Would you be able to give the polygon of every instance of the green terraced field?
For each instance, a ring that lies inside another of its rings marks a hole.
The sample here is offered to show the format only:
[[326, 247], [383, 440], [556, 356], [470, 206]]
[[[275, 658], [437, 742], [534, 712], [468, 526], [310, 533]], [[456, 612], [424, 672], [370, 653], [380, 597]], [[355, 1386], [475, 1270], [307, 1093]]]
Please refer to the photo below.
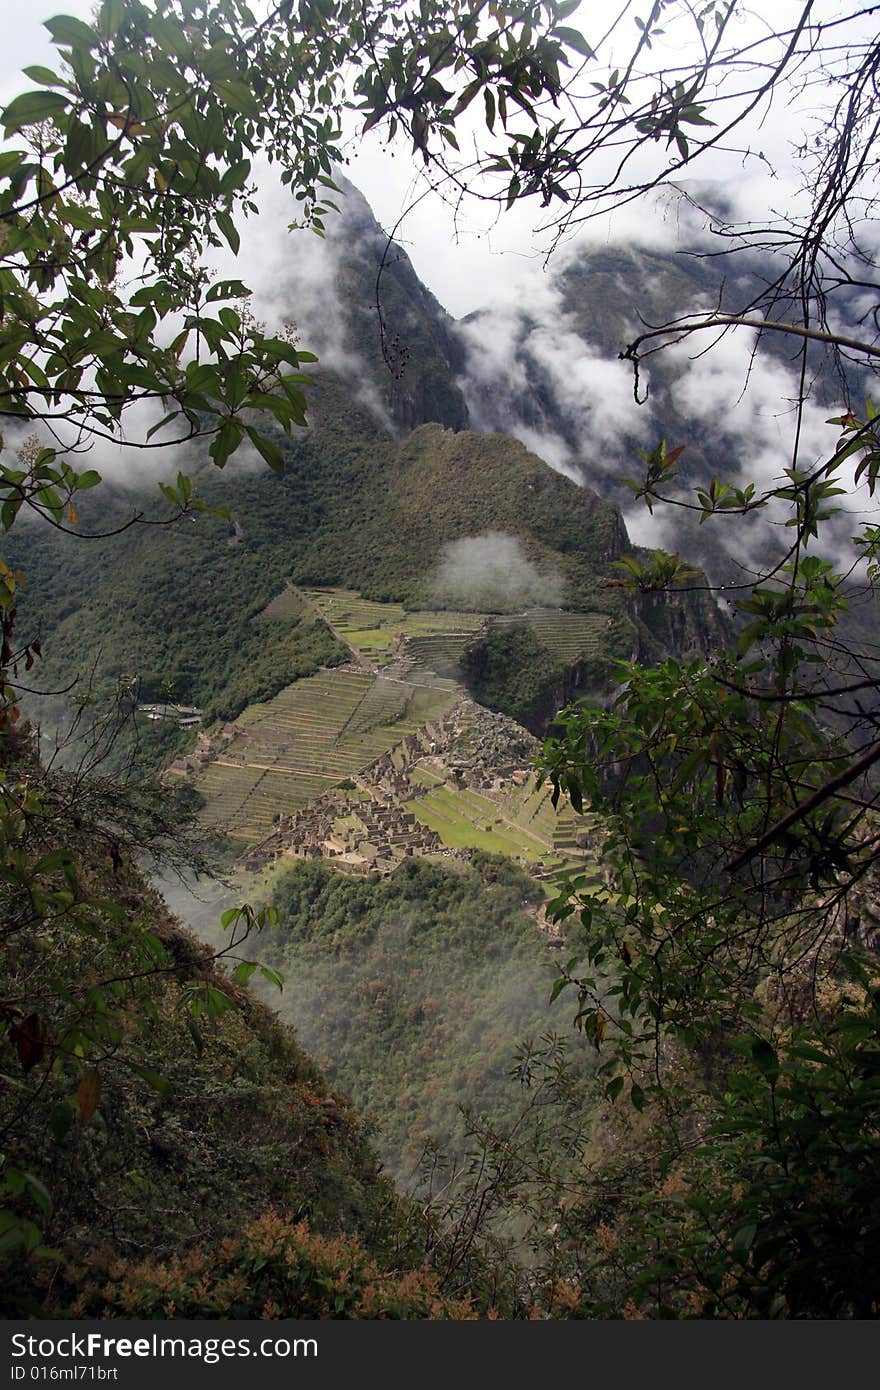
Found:
[[551, 802], [551, 786], [547, 783], [536, 789], [534, 785], [534, 776], [523, 787], [511, 786], [501, 803], [507, 816], [549, 845], [552, 844], [557, 827], [558, 815]]
[[349, 726], [349, 732], [365, 731], [377, 725], [394, 725], [401, 728], [402, 732], [410, 732], [416, 726], [407, 717], [411, 711], [413, 692], [411, 687], [398, 682], [379, 678], [374, 681], [351, 720]]
[[565, 662], [573, 663], [579, 659], [601, 655], [602, 637], [607, 629], [609, 620], [606, 615], [595, 613], [578, 613], [552, 609], [533, 609], [519, 616], [494, 620], [501, 625], [509, 626], [514, 623], [525, 623], [548, 650]]
[[256, 843], [271, 831], [273, 818], [277, 813], [290, 814], [332, 786], [335, 778], [306, 777], [286, 772], [213, 763], [198, 780], [198, 788], [208, 801], [199, 818], [204, 824], [250, 843]]
[[366, 661], [381, 664], [388, 661], [398, 650], [402, 639], [406, 639], [408, 647], [413, 639], [439, 638], [439, 652], [444, 642], [450, 642], [456, 656], [469, 638], [485, 624], [486, 616], [482, 614], [426, 610], [408, 611], [400, 603], [382, 603], [364, 599], [357, 592], [341, 589], [308, 589], [303, 593], [346, 642]]
[[459, 673], [458, 668], [460, 659], [465, 647], [473, 640], [474, 634], [473, 630], [467, 632], [430, 634], [408, 638], [405, 653], [413, 659], [414, 664], [410, 674], [415, 680], [422, 674], [434, 675], [442, 679], [455, 679]]
[[[367, 664], [382, 664], [404, 651], [413, 663], [406, 681], [377, 676], [367, 671], [326, 671], [288, 686], [267, 703], [249, 706], [236, 721], [239, 731], [195, 784], [206, 798], [202, 822], [251, 844], [267, 836], [277, 813], [291, 813], [339, 781], [352, 776], [451, 705], [459, 689], [454, 675], [463, 649], [488, 620], [483, 614], [442, 611], [407, 611], [402, 604], [373, 602], [350, 590], [313, 588], [301, 591], [290, 585], [262, 611], [265, 618], [298, 618], [312, 605]], [[511, 788], [506, 796], [494, 799], [452, 786], [429, 769], [414, 770], [414, 779], [430, 791], [410, 805], [420, 820], [438, 832], [448, 848], [483, 848], [551, 866], [584, 863], [585, 853], [575, 842], [584, 825], [569, 809], [558, 816], [550, 804], [548, 788]], [[596, 651], [607, 620], [603, 615], [535, 609], [517, 619], [503, 618], [501, 622], [526, 621], [549, 649], [569, 661]]]
[[459, 788], [430, 766], [421, 763], [410, 771], [411, 782], [427, 789], [427, 795], [412, 800], [407, 806], [422, 823], [435, 830], [448, 848], [478, 848], [510, 856], [543, 866], [541, 877], [549, 880], [547, 887], [548, 896], [554, 896], [552, 884], [555, 875], [581, 870], [595, 861], [593, 850], [577, 845], [578, 836], [595, 825], [595, 819], [588, 815], [581, 817], [567, 804], [554, 811], [550, 798], [551, 789], [548, 784], [536, 789], [532, 781], [521, 787], [510, 785], [503, 794], [488, 796], [467, 788]]
[[207, 802], [199, 817], [205, 824], [252, 844], [270, 833], [275, 814], [295, 811], [342, 779], [354, 775], [427, 720], [445, 711], [453, 698], [445, 692], [417, 690], [408, 685], [362, 672], [324, 671], [288, 686], [269, 702], [248, 707], [235, 722], [239, 731], [195, 783]]
[[437, 831], [446, 846], [450, 848], [476, 848], [533, 861], [552, 857], [550, 843], [523, 827], [512, 823], [503, 815], [497, 802], [475, 791], [455, 788], [438, 780], [432, 782], [428, 769], [420, 768], [417, 780], [430, 788], [426, 796], [415, 799], [406, 805], [422, 823]]

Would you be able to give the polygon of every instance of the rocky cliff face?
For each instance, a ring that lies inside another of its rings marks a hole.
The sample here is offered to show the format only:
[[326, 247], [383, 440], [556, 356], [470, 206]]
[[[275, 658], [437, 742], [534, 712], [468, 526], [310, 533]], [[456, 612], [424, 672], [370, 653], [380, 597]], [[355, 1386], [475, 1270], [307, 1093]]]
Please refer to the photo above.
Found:
[[346, 320], [346, 337], [366, 367], [376, 394], [398, 430], [409, 431], [426, 422], [437, 422], [456, 430], [466, 428], [470, 418], [458, 379], [464, 355], [454, 331], [454, 321], [417, 277], [405, 249], [392, 241], [377, 222], [365, 198], [346, 180], [342, 180], [341, 216], [331, 225], [330, 242], [336, 261], [336, 289]]
[[684, 660], [706, 656], [729, 639], [730, 629], [728, 620], [719, 610], [710, 594], [695, 588], [689, 592], [645, 594], [634, 599], [632, 604], [637, 639], [632, 659], [646, 663], [657, 659], [661, 654], [671, 652]]

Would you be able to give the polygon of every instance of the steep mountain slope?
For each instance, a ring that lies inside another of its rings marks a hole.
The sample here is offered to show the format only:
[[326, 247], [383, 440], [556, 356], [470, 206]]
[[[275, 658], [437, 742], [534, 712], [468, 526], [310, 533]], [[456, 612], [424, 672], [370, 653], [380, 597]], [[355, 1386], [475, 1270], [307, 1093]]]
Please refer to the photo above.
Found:
[[[231, 509], [232, 525], [198, 514], [167, 528], [134, 527], [99, 544], [20, 525], [8, 537], [9, 560], [29, 578], [19, 617], [20, 629], [44, 641], [40, 688], [64, 692], [36, 706], [46, 725], [69, 716], [71, 701], [93, 684], [102, 695], [139, 677], [142, 696], [158, 700], [165, 690], [211, 717], [232, 717], [252, 700], [267, 699], [293, 680], [345, 660], [346, 649], [314, 614], [292, 620], [264, 612], [287, 582], [355, 588], [365, 597], [421, 606], [516, 612], [532, 606], [565, 607], [623, 622], [621, 641], [599, 658], [705, 645], [717, 621], [708, 604], [678, 597], [661, 613], [656, 605], [633, 607], [605, 586], [629, 541], [618, 508], [550, 467], [510, 435], [465, 430], [473, 348], [416, 277], [405, 252], [389, 244], [359, 193], [347, 186], [341, 220], [332, 228], [319, 273], [309, 272], [324, 296], [317, 311], [305, 271], [280, 282], [294, 313], [298, 291], [309, 308], [301, 333], [325, 352], [311, 393], [310, 428], [282, 441], [286, 468], [283, 478], [245, 461], [219, 475], [196, 450], [169, 455], [167, 469], [189, 471], [203, 497]], [[610, 342], [625, 298], [627, 260], [605, 255], [585, 277], [573, 261], [563, 273], [564, 311], [558, 325], [564, 349], [579, 341], [570, 325]], [[598, 439], [590, 433], [590, 414], [563, 417], [558, 389], [532, 352], [535, 389], [521, 394], [518, 408], [500, 382], [491, 382], [499, 425], [527, 401], [543, 431], [566, 430], [581, 458], [590, 449], [594, 475], [609, 483], [615, 462], [626, 450], [626, 438]], [[159, 516], [154, 491], [134, 487], [98, 489], [80, 508], [79, 528], [114, 532], [136, 510]], [[677, 290], [672, 268], [647, 267], [663, 302]], [[145, 761], [174, 748], [169, 730], [150, 730]], [[565, 679], [553, 678], [554, 698], [565, 699]], [[604, 304], [604, 318], [588, 306]]]
[[[344, 658], [344, 651], [319, 622], [253, 621], [289, 578], [305, 584], [339, 584], [360, 589], [366, 596], [428, 607], [443, 599], [441, 562], [446, 544], [469, 540], [468, 567], [455, 595], [457, 607], [481, 608], [480, 559], [499, 533], [519, 543], [510, 554], [552, 583], [560, 603], [607, 612], [621, 605], [598, 587], [626, 543], [617, 510], [548, 468], [513, 439], [445, 431], [440, 425], [423, 426], [399, 444], [372, 431], [363, 415], [333, 415], [335, 389], [322, 391], [315, 430], [286, 446], [286, 474], [217, 475], [205, 468], [197, 474], [199, 490], [210, 500], [231, 507], [236, 527], [201, 515], [164, 530], [134, 528], [101, 548], [34, 529], [10, 535], [11, 562], [28, 574], [29, 588], [21, 607], [21, 622], [44, 640], [46, 682], [60, 686], [91, 671], [95, 661], [105, 682], [138, 672], [147, 692], [157, 696], [164, 682], [172, 683], [176, 697], [228, 717], [253, 698], [266, 698], [291, 679]], [[82, 510], [83, 523], [111, 527], [133, 503], [130, 497]]]
[[[552, 261], [539, 294], [525, 292], [518, 303], [471, 314], [458, 327], [465, 354], [461, 380], [475, 428], [505, 430], [525, 440], [535, 451], [621, 506], [634, 536], [700, 561], [719, 582], [730, 578], [738, 561], [764, 559], [778, 548], [777, 540], [761, 520], [745, 528], [699, 525], [681, 510], [660, 507], [652, 517], [642, 505], [635, 507], [624, 480], [645, 472], [638, 453], [665, 438], [670, 446], [685, 445], [672, 494], [715, 476], [766, 486], [791, 462], [794, 410], [799, 388], [798, 340], [768, 332], [756, 347], [755, 332], [705, 333], [649, 357], [635, 382], [631, 364], [618, 359], [625, 346], [643, 331], [696, 311], [738, 313], [775, 274], [773, 263], [751, 256], [723, 256], [698, 226], [682, 232], [682, 250], [663, 249], [656, 228], [645, 228], [645, 239], [612, 247], [577, 241]], [[805, 463], [834, 448], [836, 433], [825, 421], [851, 392], [858, 401], [865, 388], [856, 371], [845, 375], [829, 353], [816, 344], [810, 350], [806, 381], [808, 396], [800, 438]], [[840, 542], [848, 541], [851, 527], [844, 517], [840, 529]]]
[[376, 395], [397, 427], [405, 431], [433, 420], [455, 430], [467, 427], [469, 416], [464, 396], [456, 379], [463, 358], [454, 321], [416, 275], [407, 253], [380, 228], [365, 198], [346, 178], [338, 179], [344, 193], [340, 201], [341, 216], [329, 225], [329, 251], [335, 262], [335, 289], [344, 322], [346, 344], [364, 365]]
[[[422, 1261], [417, 1215], [395, 1196], [344, 1096], [333, 1092], [288, 1027], [218, 966], [214, 953], [179, 927], [133, 863], [140, 849], [136, 800], [127, 802], [117, 787], [41, 768], [25, 740], [4, 743], [4, 774], [11, 787], [23, 775], [29, 788], [29, 815], [16, 836], [16, 867], [29, 866], [27, 879], [6, 872], [0, 894], [5, 943], [2, 962], [4, 1083], [0, 1097], [4, 1147], [0, 1203], [3, 1208], [0, 1307], [4, 1316], [78, 1316], [139, 1311], [164, 1318], [186, 1309], [201, 1316], [366, 1316], [365, 1288], [374, 1279], [404, 1315], [425, 1315], [430, 1278], [411, 1305], [398, 1280]], [[276, 1288], [274, 1312], [258, 1267], [247, 1268], [246, 1248], [269, 1241], [273, 1250], [287, 1250], [285, 1281]], [[238, 1241], [240, 1265], [209, 1294], [205, 1274], [214, 1262], [234, 1261]]]
[[[436, 1143], [445, 1156], [463, 1152], [462, 1103], [501, 1126], [523, 1103], [522, 1089], [510, 1070], [521, 1039], [540, 1036], [555, 1020], [547, 1012], [547, 940], [535, 929], [534, 914], [542, 899], [540, 888], [513, 864], [498, 857], [477, 853], [469, 864], [408, 860], [393, 876], [356, 881], [318, 864], [294, 863], [278, 878], [273, 897], [281, 921], [264, 946], [289, 981], [280, 1005], [330, 1074], [341, 1078], [360, 1114], [376, 1128], [387, 1168], [396, 1178], [411, 1182], [426, 1147]], [[580, 1079], [592, 1076], [594, 1061], [580, 1048], [577, 1060]]]

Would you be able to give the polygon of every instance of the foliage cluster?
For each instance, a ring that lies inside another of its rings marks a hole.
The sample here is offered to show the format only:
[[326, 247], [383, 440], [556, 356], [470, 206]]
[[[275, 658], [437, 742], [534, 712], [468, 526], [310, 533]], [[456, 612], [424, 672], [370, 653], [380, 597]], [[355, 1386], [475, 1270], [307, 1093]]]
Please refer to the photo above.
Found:
[[[513, 1194], [534, 1219], [548, 1210], [536, 1244], [531, 1294], [562, 1285], [567, 1301], [555, 1313], [570, 1318], [874, 1318], [879, 1307], [880, 1273], [877, 1267], [877, 1107], [880, 1097], [877, 1060], [877, 978], [857, 967], [840, 983], [824, 982], [820, 1011], [777, 1033], [776, 1045], [754, 1034], [706, 1055], [665, 1045], [666, 1090], [634, 1109], [615, 1100], [598, 1109], [592, 1126], [559, 1126], [540, 1150], [504, 1130], [474, 1134], [487, 1164], [506, 1154], [509, 1168], [505, 1190], [490, 1194], [503, 1207]], [[557, 1073], [551, 1088], [558, 1095], [565, 1082]]]
[[533, 732], [542, 732], [565, 700], [567, 667], [543, 646], [536, 634], [523, 623], [491, 629], [485, 636], [470, 644], [463, 654], [461, 664], [465, 679], [475, 699], [480, 703], [515, 719]]
[[876, 976], [857, 971], [855, 979], [823, 986], [822, 1014], [778, 1035], [777, 1046], [758, 1036], [744, 1037], [700, 1104], [697, 1124], [692, 1107], [682, 1127], [690, 1142], [674, 1141], [667, 1126], [656, 1125], [640, 1156], [632, 1151], [607, 1163], [588, 1203], [567, 1210], [563, 1228], [578, 1250], [578, 1280], [590, 1316], [614, 1316], [627, 1307], [641, 1316], [719, 1318], [873, 1318], [880, 1312], [880, 1295], [877, 1125], [880, 1117], [880, 1054], [878, 1050], [878, 993]]
[[[880, 1155], [877, 1134], [877, 980], [869, 948], [877, 853], [876, 714], [859, 696], [876, 688], [871, 658], [841, 641], [838, 625], [848, 601], [846, 576], [811, 551], [842, 490], [839, 469], [853, 455], [867, 472], [875, 446], [872, 426], [844, 417], [840, 449], [808, 475], [792, 468], [776, 496], [790, 504], [794, 541], [786, 561], [738, 600], [739, 630], [735, 648], [712, 658], [624, 668], [617, 697], [606, 710], [574, 706], [560, 715], [542, 758], [557, 794], [588, 802], [606, 826], [602, 875], [575, 877], [551, 907], [559, 920], [578, 920], [585, 931], [579, 951], [560, 970], [553, 997], [576, 994], [575, 1024], [606, 1057], [600, 1070], [610, 1101], [626, 1095], [639, 1110], [653, 1101], [663, 1121], [652, 1160], [664, 1178], [659, 1187], [636, 1164], [623, 1233], [611, 1230], [594, 1284], [583, 1265], [591, 1316], [603, 1287], [647, 1316], [876, 1316], [878, 1306], [875, 1191]], [[679, 1114], [666, 1060], [676, 1042], [708, 1060], [702, 1101], [687, 1097]], [[767, 503], [752, 489], [738, 495], [718, 482], [697, 503], [710, 518], [726, 497], [739, 513]], [[627, 562], [632, 589], [649, 590], [668, 560]], [[653, 458], [662, 474], [675, 466], [662, 449]]]
[[[232, 922], [232, 979], [218, 970], [215, 954], [180, 930], [131, 862], [153, 836], [180, 834], [166, 823], [138, 825], [131, 792], [80, 784], [73, 814], [67, 805], [68, 774], [42, 775], [40, 828], [15, 845], [22, 883], [4, 885], [3, 1033], [3, 1146], [2, 1305], [8, 1313], [83, 1313], [77, 1298], [85, 1287], [91, 1311], [113, 1307], [94, 1282], [109, 1249], [121, 1263], [183, 1259], [196, 1239], [215, 1252], [257, 1212], [272, 1207], [326, 1235], [342, 1232], [367, 1239], [376, 1259], [391, 1258], [403, 1238], [404, 1216], [344, 1098], [334, 1093], [289, 1030], [241, 986], [255, 969]], [[52, 821], [64, 835], [63, 849], [46, 839]]]
[[[824, 981], [819, 1012], [806, 1010], [798, 1023], [777, 1033], [775, 1045], [755, 1034], [698, 1054], [667, 1039], [663, 1050], [664, 1088], [633, 1106], [607, 1097], [585, 1109], [565, 1052], [548, 1039], [522, 1052], [519, 1063], [526, 1099], [501, 1125], [472, 1122], [470, 1161], [452, 1178], [441, 1169], [425, 1204], [447, 1229], [450, 1253], [470, 1238], [497, 1252], [499, 1232], [514, 1212], [530, 1255], [512, 1274], [515, 1307], [534, 1316], [557, 1318], [692, 1319], [876, 1318], [880, 1288], [876, 1255], [878, 1152], [877, 974], [854, 965], [840, 982]], [[522, 1123], [529, 1115], [541, 1117], [537, 1126]]]
[[211, 1248], [200, 1247], [167, 1263], [149, 1259], [139, 1264], [106, 1257], [103, 1269], [91, 1271], [92, 1279], [76, 1305], [83, 1316], [98, 1311], [125, 1317], [299, 1319], [469, 1319], [477, 1316], [470, 1301], [445, 1297], [434, 1274], [414, 1268], [400, 1273], [381, 1268], [360, 1242], [347, 1236], [326, 1237], [311, 1231], [308, 1224], [272, 1211], [245, 1221], [240, 1231]]
[[286, 984], [281, 1009], [290, 1009], [303, 1038], [333, 1080], [349, 1092], [359, 1113], [372, 1125], [386, 1166], [398, 1179], [410, 1180], [429, 1141], [450, 1155], [463, 1151], [464, 1127], [459, 1110], [463, 1102], [501, 1122], [518, 1105], [518, 1084], [510, 1073], [517, 1044], [525, 1034], [536, 1036], [546, 1029], [547, 951], [533, 915], [544, 899], [540, 887], [509, 860], [477, 852], [469, 864], [447, 868], [424, 860], [407, 861], [391, 877], [354, 880], [316, 864], [297, 864], [280, 877], [272, 901], [280, 920], [260, 949], [285, 972]]

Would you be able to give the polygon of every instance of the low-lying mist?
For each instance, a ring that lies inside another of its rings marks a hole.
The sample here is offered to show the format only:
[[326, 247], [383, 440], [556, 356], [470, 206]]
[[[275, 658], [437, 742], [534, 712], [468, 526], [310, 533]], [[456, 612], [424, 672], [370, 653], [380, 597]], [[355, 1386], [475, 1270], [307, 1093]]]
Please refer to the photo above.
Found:
[[521, 541], [516, 537], [495, 530], [449, 542], [444, 547], [437, 567], [428, 582], [432, 600], [446, 607], [497, 612], [517, 611], [528, 607], [557, 606], [563, 601], [564, 581], [557, 571], [549, 569], [540, 570], [527, 556]]
[[[389, 878], [352, 879], [315, 863], [295, 862], [276, 878], [270, 894], [282, 920], [279, 928], [249, 942], [242, 952], [283, 971], [286, 980], [281, 994], [263, 983], [258, 992], [296, 1032], [334, 1087], [350, 1095], [389, 1173], [405, 1188], [416, 1186], [420, 1159], [435, 1143], [449, 1158], [462, 1157], [468, 1142], [462, 1106], [499, 1124], [510, 1122], [524, 1101], [520, 1084], [513, 1074], [518, 1046], [555, 1028], [565, 1032], [568, 1020], [547, 1007], [552, 973], [546, 943], [535, 922], [541, 891], [513, 862], [477, 855], [470, 867], [460, 861], [449, 867], [411, 859]], [[242, 899], [243, 882], [232, 888], [164, 882], [161, 886], [170, 907], [201, 939], [218, 948], [224, 940], [218, 921], [224, 908]], [[593, 1063], [581, 1052], [577, 1062], [585, 1079]]]

